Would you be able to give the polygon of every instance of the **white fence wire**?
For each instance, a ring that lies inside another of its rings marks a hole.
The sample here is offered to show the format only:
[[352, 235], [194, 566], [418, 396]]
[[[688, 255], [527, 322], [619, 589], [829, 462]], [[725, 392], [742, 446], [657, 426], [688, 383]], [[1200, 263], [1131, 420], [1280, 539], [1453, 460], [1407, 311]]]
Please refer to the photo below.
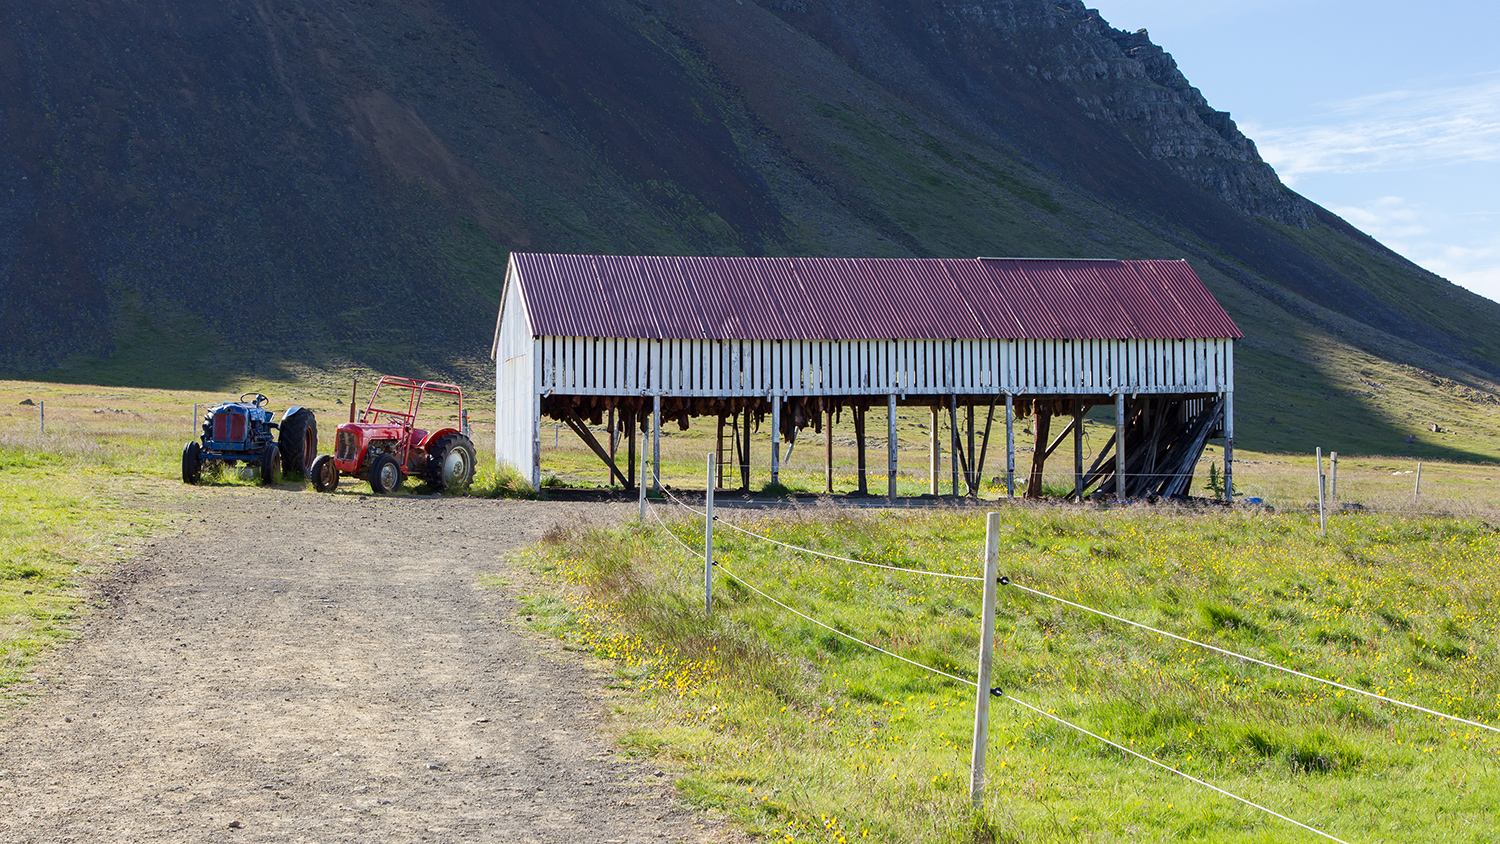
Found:
[[[1344, 844], [1349, 842], [1241, 796], [1214, 785], [1154, 758], [1097, 734], [1087, 729], [1017, 698], [998, 688], [990, 689], [992, 695], [1008, 700], [1045, 718], [1238, 802], [1328, 840]], [[806, 621], [859, 645], [930, 673], [973, 687], [977, 686], [975, 681], [934, 668], [878, 646], [816, 619], [792, 607], [750, 584], [720, 563], [715, 562], [714, 567], [742, 587], [774, 605]], [[791, 550], [862, 565], [870, 565], [861, 561], [825, 554], [744, 531], [740, 531], [757, 539], [763, 539]], [[700, 554], [667, 527], [653, 505], [651, 509], [653, 517], [666, 533], [687, 553], [696, 560]], [[703, 519], [707, 514], [689, 507], [674, 496], [669, 497], [679, 505]], [[1088, 608], [1033, 590], [1025, 589], [1030, 592], [1084, 609]], [[927, 570], [899, 569], [920, 574], [944, 574]], [[1488, 729], [1494, 729], [1478, 723], [1464, 721]], [[965, 579], [983, 581], [983, 578], [970, 577]], [[1292, 671], [1314, 680], [1320, 679]], [[1233, 656], [1240, 656], [1226, 651], [1220, 651]], [[1261, 663], [1270, 667], [1278, 667], [1267, 663]]]

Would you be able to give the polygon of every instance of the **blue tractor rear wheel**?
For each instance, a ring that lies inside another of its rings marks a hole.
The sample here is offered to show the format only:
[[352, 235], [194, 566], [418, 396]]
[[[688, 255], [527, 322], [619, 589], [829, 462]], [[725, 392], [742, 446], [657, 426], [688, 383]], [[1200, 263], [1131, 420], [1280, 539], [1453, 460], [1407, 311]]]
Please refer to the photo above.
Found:
[[314, 413], [310, 410], [303, 408], [283, 418], [279, 428], [279, 446], [282, 456], [283, 470], [286, 474], [301, 477], [308, 476], [313, 462], [317, 455], [318, 447], [317, 428]]

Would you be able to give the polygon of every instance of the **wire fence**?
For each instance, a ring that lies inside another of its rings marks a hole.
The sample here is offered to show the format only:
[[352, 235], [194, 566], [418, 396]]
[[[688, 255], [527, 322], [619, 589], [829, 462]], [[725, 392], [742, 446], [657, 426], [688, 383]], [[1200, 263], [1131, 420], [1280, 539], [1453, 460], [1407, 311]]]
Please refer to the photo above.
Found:
[[[1228, 657], [1427, 715], [1499, 734], [1497, 727], [1300, 671], [1263, 659], [1236, 652], [1138, 622], [1015, 582], [1008, 577], [1000, 577], [998, 585], [1012, 588], [1035, 597], [1067, 606]], [[1233, 800], [1328, 840], [1348, 844], [1342, 839], [1187, 773], [1173, 766], [1096, 733], [1018, 698], [999, 688], [989, 690], [994, 697], [1005, 699], [1038, 715]], [[922, 663], [872, 643], [817, 619], [774, 597], [728, 569], [719, 560], [712, 560], [712, 567], [745, 589], [781, 609], [849, 641], [929, 673], [976, 688], [976, 681]], [[715, 522], [752, 539], [765, 542], [797, 554], [804, 554], [836, 562], [925, 576], [984, 582], [983, 577], [873, 563], [792, 544], [750, 530], [715, 516]], [[652, 516], [665, 533], [689, 556], [699, 560], [707, 552], [693, 548], [669, 528], [652, 505]], [[668, 491], [667, 499], [696, 518], [707, 520], [707, 513], [690, 506]]]

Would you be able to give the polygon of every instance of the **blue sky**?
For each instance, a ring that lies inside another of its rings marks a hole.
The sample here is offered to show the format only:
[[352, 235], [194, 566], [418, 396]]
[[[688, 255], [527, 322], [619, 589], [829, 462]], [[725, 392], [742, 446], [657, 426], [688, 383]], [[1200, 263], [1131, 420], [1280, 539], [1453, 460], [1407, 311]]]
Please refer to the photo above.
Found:
[[1416, 263], [1482, 295], [1500, 301], [1500, 47], [1500, 1], [1456, 0], [1433, 5], [1375, 0], [1085, 0], [1113, 26], [1126, 31], [1147, 28], [1153, 41], [1172, 54], [1185, 75], [1217, 109], [1229, 112], [1288, 186], [1331, 210]]

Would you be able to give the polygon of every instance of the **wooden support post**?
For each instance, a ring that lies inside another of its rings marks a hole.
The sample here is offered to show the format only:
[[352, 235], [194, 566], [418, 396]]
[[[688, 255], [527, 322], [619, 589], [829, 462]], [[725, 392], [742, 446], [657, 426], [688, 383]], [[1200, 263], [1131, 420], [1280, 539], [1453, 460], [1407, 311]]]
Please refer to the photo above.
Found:
[[979, 485], [977, 462], [975, 421], [974, 414], [974, 404], [971, 400], [967, 406], [966, 412], [967, 422], [967, 442], [966, 481], [967, 494], [977, 498]]
[[825, 412], [825, 489], [830, 495], [833, 491], [833, 431], [834, 413], [830, 406]]
[[617, 449], [617, 436], [615, 408], [612, 404], [608, 410], [607, 418], [608, 438], [608, 453], [611, 460], [615, 460]]
[[894, 503], [897, 493], [898, 451], [897, 426], [897, 398], [896, 394], [890, 394], [888, 400], [888, 501]]
[[653, 490], [659, 493], [661, 489], [660, 454], [661, 414], [662, 401], [660, 394], [653, 396], [653, 421], [652, 426], [653, 444], [651, 465], [652, 469], [652, 484]]
[[936, 497], [939, 493], [939, 478], [941, 470], [941, 441], [939, 431], [939, 408], [934, 404], [931, 408], [930, 431], [930, 494]]
[[998, 513], [990, 512], [987, 519], [985, 559], [980, 635], [980, 649], [976, 682], [976, 701], [971, 772], [971, 799], [975, 808], [981, 807], [983, 800], [990, 692], [990, 683], [995, 633], [995, 610], [998, 573], [998, 548], [1000, 536], [1000, 519]]
[[1051, 412], [1043, 403], [1035, 403], [1034, 411], [1035, 443], [1032, 466], [1028, 479], [1026, 497], [1030, 499], [1040, 499], [1042, 495], [1044, 465], [1048, 455], [1047, 442], [1050, 430]]
[[1015, 441], [1013, 396], [1009, 392], [1005, 396], [1007, 458], [1006, 479], [1007, 497], [1013, 499], [1015, 495]]
[[1125, 397], [1122, 391], [1116, 394], [1115, 473], [1115, 487], [1116, 499], [1120, 501], [1127, 500], [1125, 434]]
[[1422, 463], [1418, 460], [1416, 471], [1414, 489], [1414, 496], [1413, 501], [1415, 505], [1419, 503], [1421, 479], [1422, 473]]
[[705, 614], [711, 616], [713, 603], [712, 595], [713, 573], [713, 543], [714, 497], [716, 481], [716, 455], [709, 455], [707, 459], [707, 486], [705, 502], [704, 577], [705, 587]]
[[1083, 445], [1084, 407], [1082, 399], [1075, 399], [1075, 405], [1073, 439], [1075, 456], [1074, 467], [1075, 482], [1074, 499], [1082, 503], [1084, 486], [1083, 457]]
[[1233, 395], [1232, 391], [1225, 391], [1224, 396], [1224, 419], [1223, 423], [1225, 436], [1224, 455], [1224, 485], [1225, 501], [1232, 503], [1234, 494], [1233, 489], [1233, 466], [1234, 434]]
[[639, 520], [643, 526], [646, 519], [647, 493], [647, 458], [646, 451], [643, 447], [641, 450], [640, 471], [640, 481], [637, 485], [639, 504]]
[[857, 494], [862, 495], [868, 495], [866, 451], [866, 435], [865, 415], [867, 408], [860, 406], [853, 408], [855, 429], [857, 444]]
[[957, 414], [957, 393], [949, 395], [950, 438], [951, 450], [951, 495], [956, 498], [960, 495], [960, 468], [961, 464], [960, 453], [960, 433]]
[[[535, 490], [539, 490], [541, 481], [540, 470], [541, 440], [541, 394], [532, 394], [532, 430], [530, 478], [531, 487]], [[351, 416], [353, 411], [351, 406]]]
[[751, 411], [746, 407], [741, 414], [742, 430], [739, 437], [739, 443], [740, 453], [738, 459], [741, 474], [742, 490], [748, 492], [750, 488], [751, 448], [750, 442], [751, 424]]
[[772, 398], [772, 423], [771, 438], [772, 442], [771, 457], [771, 484], [779, 484], [780, 456], [781, 433], [780, 427], [782, 408], [782, 397], [778, 395]]
[[[638, 414], [632, 409], [628, 426], [627, 451], [627, 457], [629, 488], [634, 488], [638, 482], [636, 475], [636, 441], [639, 422]], [[640, 481], [644, 482], [644, 473], [640, 477]]]

